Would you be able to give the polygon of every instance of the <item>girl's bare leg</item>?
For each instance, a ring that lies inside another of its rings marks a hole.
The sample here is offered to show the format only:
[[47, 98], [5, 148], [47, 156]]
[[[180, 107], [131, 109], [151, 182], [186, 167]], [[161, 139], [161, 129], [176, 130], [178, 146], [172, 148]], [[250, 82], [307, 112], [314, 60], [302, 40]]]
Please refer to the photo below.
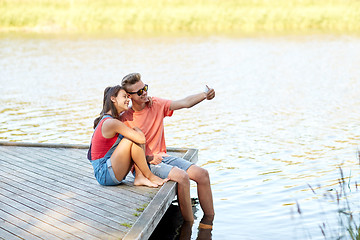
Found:
[[110, 158], [115, 175], [115, 177], [119, 180], [123, 179], [130, 170], [133, 163], [133, 161], [145, 177], [155, 184], [162, 185], [166, 181], [154, 175], [150, 170], [147, 164], [144, 151], [141, 147], [129, 140], [124, 138], [122, 139]]
[[139, 168], [134, 163], [135, 169], [135, 176], [134, 185], [137, 186], [143, 186], [154, 187], [158, 187], [158, 185], [152, 182], [147, 178], [143, 175]]
[[160, 186], [161, 185], [163, 185], [169, 179], [165, 179], [165, 180], [158, 177], [151, 172], [147, 164], [146, 157], [143, 149], [141, 145], [140, 146], [134, 143], [133, 143], [131, 147], [131, 156], [134, 162], [135, 162], [135, 166], [141, 171], [144, 176], [152, 182]]
[[[143, 186], [143, 185], [151, 187], [158, 187], [158, 185], [152, 182], [148, 179], [147, 179], [136, 165], [137, 164], [134, 164], [135, 176], [134, 185], [137, 186]], [[145, 144], [138, 144], [143, 150], [145, 153]]]

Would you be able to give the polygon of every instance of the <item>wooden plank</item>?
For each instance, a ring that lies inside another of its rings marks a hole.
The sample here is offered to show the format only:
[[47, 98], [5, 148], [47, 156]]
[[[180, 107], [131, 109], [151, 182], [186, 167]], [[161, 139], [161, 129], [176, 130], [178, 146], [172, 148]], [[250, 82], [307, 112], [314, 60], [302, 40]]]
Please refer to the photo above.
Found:
[[[6, 187], [8, 191], [16, 192], [16, 195], [26, 195], [22, 196], [33, 203], [31, 203], [32, 206], [36, 204], [40, 205], [45, 208], [46, 213], [54, 215], [55, 214], [60, 216], [65, 222], [69, 222], [74, 223], [83, 230], [86, 230], [86, 232], [94, 234], [97, 236], [103, 236], [108, 239], [113, 238], [118, 236], [111, 236], [110, 231], [114, 232], [115, 228], [109, 228], [105, 225], [101, 225], [101, 221], [96, 221], [84, 215], [79, 214], [77, 208], [70, 205], [70, 206], [60, 199], [51, 198], [51, 196], [43, 194], [36, 192], [36, 196], [31, 190], [28, 190], [28, 186], [25, 187], [23, 184], [7, 184]], [[97, 227], [101, 226], [101, 229]]]
[[[30, 174], [29, 177], [35, 179], [35, 182], [41, 186], [39, 187], [45, 187], [49, 190], [51, 189], [56, 192], [58, 196], [62, 197], [66, 197], [70, 200], [72, 199], [80, 201], [80, 204], [87, 204], [86, 208], [102, 215], [109, 216], [113, 220], [120, 215], [114, 215], [114, 211], [120, 207], [129, 207], [126, 205], [118, 204], [113, 201], [103, 201], [105, 197], [100, 195], [95, 195], [90, 192], [87, 192], [81, 189], [77, 189], [63, 184], [59, 181], [49, 181], [47, 177], [40, 174], [36, 175]], [[22, 166], [22, 170], [20, 170], [17, 174], [20, 179], [22, 175], [21, 171], [26, 171], [25, 174], [29, 172], [28, 170], [33, 170], [28, 168], [25, 166], [20, 164], [20, 165], [16, 167]], [[121, 217], [131, 221], [135, 219], [133, 215], [125, 213]], [[14, 164], [9, 164], [6, 168], [15, 169]], [[26, 181], [30, 181], [29, 179], [23, 179]], [[57, 190], [60, 189], [60, 191]]]
[[16, 240], [23, 239], [18, 236], [17, 236], [11, 232], [6, 229], [2, 227], [1, 226], [3, 226], [8, 223], [5, 223], [5, 221], [2, 221], [1, 216], [0, 218], [0, 238], [1, 240], [5, 240], [18, 239]]
[[[73, 221], [75, 227], [69, 225], [69, 222], [66, 222], [67, 218], [59, 215], [61, 214], [52, 214], [48, 211], [43, 212], [36, 206], [32, 204], [27, 201], [22, 202], [24, 199], [17, 196], [5, 198], [7, 199], [0, 200], [1, 211], [7, 211], [6, 219], [8, 219], [11, 212], [18, 218], [23, 219], [25, 223], [23, 229], [31, 229], [31, 233], [35, 233], [42, 234], [38, 237], [45, 237], [41, 232], [35, 230], [33, 227], [35, 225], [42, 231], [50, 231], [50, 233], [55, 234], [61, 238], [80, 239], [103, 239], [104, 236], [107, 239], [112, 239], [121, 237], [123, 234], [119, 235], [120, 231], [113, 231], [118, 237], [110, 237], [106, 234], [101, 233], [96, 237], [89, 237], [89, 234], [84, 231], [83, 229], [79, 229], [79, 225], [84, 225], [80, 222]], [[44, 239], [53, 239], [53, 237], [47, 238]], [[89, 228], [86, 229], [88, 232]], [[0, 211], [0, 216], [2, 215]]]
[[55, 198], [56, 194], [53, 196], [47, 195], [50, 193], [42, 188], [33, 188], [34, 184], [27, 182], [26, 186], [31, 189], [28, 191], [34, 192], [39, 196], [46, 200], [51, 201], [58, 202], [58, 205], [68, 208], [67, 212], [70, 210], [74, 212], [74, 215], [78, 215], [83, 216], [90, 219], [97, 224], [101, 223], [102, 229], [105, 229], [107, 231], [120, 230], [124, 231], [127, 229], [124, 227], [119, 227], [119, 223], [116, 223], [113, 218], [111, 218], [101, 211], [96, 211], [97, 209], [88, 204], [84, 204], [75, 202], [71, 197], [71, 199], [60, 197], [62, 198]]
[[0, 141], [0, 145], [5, 146], [12, 146], [31, 147], [36, 147], [55, 148], [73, 148], [84, 149], [88, 149], [89, 147], [89, 145], [81, 144], [66, 144], [60, 143], [62, 144], [50, 143], [40, 143], [22, 142], [12, 142]]
[[77, 203], [73, 201], [75, 200], [64, 198], [59, 198], [55, 197], [56, 195], [55, 193], [53, 197], [46, 189], [44, 191], [40, 186], [39, 188], [33, 187], [34, 184], [27, 182], [26, 186], [30, 189], [27, 191], [23, 190], [24, 188], [19, 187], [22, 184], [14, 184], [15, 188], [17, 185], [21, 191], [22, 190], [27, 194], [32, 194], [36, 193], [36, 196], [45, 200], [49, 201], [57, 206], [64, 207], [66, 212], [70, 211], [74, 212], [73, 216], [80, 218], [85, 219], [85, 221], [89, 221], [95, 225], [100, 223], [104, 225], [103, 229], [107, 231], [113, 231], [114, 229], [118, 229], [118, 224], [112, 219], [105, 216], [103, 212], [98, 213], [92, 209], [92, 205]]
[[[31, 157], [24, 155], [20, 155], [22, 156], [17, 157], [18, 161], [13, 163], [16, 167], [21, 167], [28, 170], [29, 172], [34, 173], [38, 175], [43, 176], [47, 179], [51, 180], [54, 184], [59, 183], [63, 187], [67, 186], [68, 187], [74, 188], [80, 191], [86, 196], [92, 195], [101, 196], [102, 194], [92, 191], [95, 190], [104, 192], [108, 195], [102, 197], [117, 202], [119, 197], [113, 194], [111, 187], [99, 187], [95, 179], [91, 178], [85, 180], [77, 175], [76, 176], [77, 172], [68, 171], [64, 171], [60, 168], [53, 164], [48, 163], [44, 161], [41, 166], [35, 165], [31, 165], [32, 161]], [[128, 206], [136, 208], [137, 203], [134, 203], [133, 198], [139, 198], [140, 195], [136, 197], [132, 195], [131, 199], [127, 198], [126, 199], [127, 193], [123, 189], [124, 193], [121, 197], [122, 202], [118, 203], [121, 205]], [[146, 201], [150, 198], [146, 197], [141, 200]], [[12, 155], [5, 155], [11, 159]], [[89, 181], [93, 181], [94, 184], [89, 184]], [[20, 163], [19, 164], [19, 160], [24, 160], [25, 160]], [[107, 204], [111, 204], [111, 202], [107, 202]]]
[[[84, 224], [80, 222], [76, 222], [75, 220], [68, 218], [61, 213], [57, 212], [52, 209], [46, 207], [42, 204], [35, 202], [31, 200], [27, 197], [21, 195], [12, 189], [10, 190], [8, 185], [6, 189], [4, 188], [0, 188], [0, 195], [4, 195], [3, 196], [1, 201], [9, 205], [13, 206], [17, 206], [22, 209], [23, 212], [31, 215], [40, 219], [49, 224], [53, 226], [57, 226], [66, 232], [72, 235], [81, 239], [101, 239], [93, 233], [87, 232], [84, 228]], [[57, 235], [61, 235], [60, 231]]]
[[1, 224], [0, 228], [7, 232], [10, 233], [6, 235], [10, 237], [5, 239], [28, 239], [30, 240], [37, 239], [35, 240], [42, 239], [34, 235], [30, 232], [25, 229], [10, 222], [4, 219], [0, 216], [0, 220], [2, 221], [2, 226]]
[[[62, 238], [69, 238], [80, 239], [68, 232], [63, 230], [60, 225], [55, 225], [42, 217], [43, 216], [41, 213], [37, 212], [33, 209], [23, 204], [18, 201], [15, 201], [7, 195], [7, 198], [1, 198], [0, 204], [2, 212], [7, 212], [7, 215], [3, 215], [2, 219], [12, 224], [14, 224], [6, 219], [12, 214], [22, 219], [26, 220], [24, 226], [15, 225], [25, 231], [30, 232], [34, 230], [30, 227], [35, 224], [42, 229], [46, 229], [58, 235], [61, 234]], [[22, 237], [23, 232], [21, 230], [20, 233], [14, 229], [8, 229], [18, 236]]]
[[[93, 239], [107, 239], [122, 238], [126, 234], [125, 239], [147, 239], [151, 234], [174, 198], [176, 191], [176, 182], [168, 182], [160, 188], [133, 187], [133, 176], [129, 175], [124, 183], [116, 187], [105, 187], [98, 184], [93, 175], [93, 168], [86, 158], [88, 145], [28, 143], [9, 143], [0, 141], [0, 236], [4, 235], [9, 239], [24, 238], [28, 239], [49, 238]], [[168, 148], [168, 154], [183, 157], [191, 161], [197, 161], [197, 149]], [[139, 218], [136, 208], [142, 207], [149, 204]], [[121, 225], [125, 223], [132, 225], [131, 229]]]
[[[83, 176], [85, 178], [89, 178], [85, 181], [92, 181], [96, 182], [96, 181], [93, 175], [93, 170], [91, 165], [87, 160], [87, 165], [85, 166], [81, 166], [76, 159], [69, 158], [58, 152], [53, 152], [50, 150], [45, 149], [45, 150], [40, 153], [38, 155], [47, 159], [51, 160], [52, 165], [56, 165], [68, 172], [73, 171], [71, 172], [76, 172], [79, 176]], [[128, 194], [133, 198], [139, 198], [140, 196], [140, 200], [144, 200], [141, 193], [145, 193], [145, 195], [147, 195], [152, 192], [154, 196], [155, 195], [154, 190], [151, 188], [145, 187], [141, 188], [132, 188], [126, 189], [126, 191], [122, 194]], [[64, 167], [64, 161], [68, 162], [72, 161], [74, 164], [71, 169]], [[51, 154], [57, 154], [57, 155], [56, 159], [49, 158], [47, 157]], [[138, 193], [135, 195], [131, 194], [131, 192], [133, 192]], [[51, 152], [48, 154], [49, 150]], [[121, 187], [120, 190], [122, 190]], [[141, 191], [138, 190], [141, 189]], [[59, 151], [61, 150], [56, 150]]]
[[[73, 165], [70, 169], [65, 166], [64, 163], [58, 163], [54, 161], [51, 161], [51, 163], [52, 164], [46, 164], [46, 167], [66, 174], [71, 176], [75, 176], [75, 174], [80, 177], [82, 181], [80, 183], [86, 182], [86, 185], [88, 185], [88, 182], [94, 182], [93, 186], [97, 186], [98, 184], [95, 179], [93, 175], [92, 165], [85, 167], [81, 167], [76, 164], [75, 166]], [[130, 205], [133, 201], [133, 199], [146, 200], [148, 199], [148, 197], [144, 197], [139, 191], [135, 191], [136, 194], [131, 194], [134, 192], [132, 191], [125, 190], [121, 188], [120, 190], [124, 196], [129, 196], [132, 200], [130, 201]], [[103, 191], [108, 191], [108, 193], [112, 195], [113, 195], [113, 190], [109, 191], [109, 186], [104, 188], [99, 189]], [[50, 162], [52, 159], [48, 159], [44, 154], [46, 153], [37, 154], [45, 159], [43, 160], [49, 160], [45, 162]], [[145, 194], [148, 195], [148, 193]]]
[[[22, 229], [22, 230], [31, 231], [31, 233], [39, 237], [47, 239], [63, 239], [58, 236], [54, 233], [49, 232], [49, 230], [46, 230], [41, 228], [37, 226], [38, 224], [37, 219], [30, 217], [24, 217], [22, 212], [10, 206], [6, 206], [3, 202], [0, 201], [0, 211], [2, 212], [1, 216], [6, 214], [6, 220], [4, 220], [4, 222], [6, 221]], [[10, 232], [3, 228], [4, 232], [6, 231], [12, 235], [11, 238], [17, 237], [20, 238], [20, 237], [15, 235], [15, 233]], [[10, 240], [10, 235], [6, 238]], [[1, 233], [0, 231], [0, 236], [4, 236]], [[46, 228], [49, 229], [49, 226]], [[3, 224], [0, 225], [1, 226], [3, 226]]]
[[[86, 182], [91, 181], [92, 181], [97, 184], [96, 180], [93, 176], [93, 172], [92, 167], [89, 162], [86, 167], [80, 168], [79, 164], [75, 163], [71, 167], [71, 169], [64, 164], [64, 162], [56, 162], [56, 160], [49, 158], [45, 155], [43, 153], [39, 153], [38, 149], [34, 149], [33, 152], [29, 151], [28, 150], [26, 154], [22, 154], [21, 158], [27, 158], [24, 156], [28, 156], [27, 161], [33, 161], [33, 157], [38, 155], [39, 156], [45, 160], [48, 160], [44, 163], [47, 168], [52, 169], [56, 166], [63, 170], [63, 171], [56, 170], [56, 171], [61, 172], [73, 172], [77, 173], [75, 175], [83, 176], [85, 178], [89, 178], [85, 180]], [[139, 193], [138, 188], [131, 188], [124, 192], [125, 194], [133, 192], [138, 193], [136, 194], [146, 191], [146, 195], [150, 192], [154, 192], [154, 190], [150, 188], [144, 187]], [[71, 158], [65, 158], [66, 161], [69, 162], [71, 161]], [[20, 151], [15, 149], [15, 152], [19, 152], [20, 155], [21, 153]], [[138, 197], [136, 196], [130, 196], [136, 198]], [[103, 189], [107, 189], [109, 188], [105, 188]], [[152, 194], [155, 195], [155, 193]], [[60, 158], [62, 157], [57, 157]], [[83, 180], [85, 179], [80, 179]]]
[[[119, 223], [118, 224], [126, 222], [130, 219], [130, 221], [135, 221], [137, 217], [133, 215], [134, 214], [130, 212], [128, 213], [127, 211], [123, 212], [122, 216], [115, 214], [117, 210], [118, 211], [119, 207], [118, 205], [114, 207], [114, 208], [110, 210], [108, 206], [102, 206], [112, 202], [108, 201], [103, 202], [105, 203], [99, 202], [94, 205], [94, 201], [90, 198], [84, 198], [84, 200], [79, 204], [91, 204], [90, 209], [94, 211], [99, 214], [103, 214], [105, 216], [109, 217], [110, 219], [119, 221]], [[70, 201], [75, 199], [72, 198], [78, 198], [77, 194], [75, 193], [70, 193], [70, 195], [65, 197], [71, 198]], [[128, 216], [125, 220], [124, 218], [124, 214], [127, 214]], [[62, 193], [60, 192], [60, 194], [57, 194], [63, 197]], [[84, 207], [89, 208], [89, 205]], [[44, 181], [38, 181], [41, 183]], [[135, 207], [133, 211], [135, 212]]]

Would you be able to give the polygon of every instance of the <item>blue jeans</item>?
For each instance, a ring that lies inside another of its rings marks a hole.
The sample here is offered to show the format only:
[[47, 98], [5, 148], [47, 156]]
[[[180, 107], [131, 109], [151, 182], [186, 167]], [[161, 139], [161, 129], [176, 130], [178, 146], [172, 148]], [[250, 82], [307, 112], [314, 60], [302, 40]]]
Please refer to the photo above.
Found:
[[169, 156], [167, 157], [163, 157], [163, 159], [161, 163], [155, 165], [151, 164], [149, 164], [150, 169], [152, 173], [163, 179], [167, 178], [170, 172], [173, 167], [177, 167], [185, 171], [193, 164], [189, 161], [182, 158], [177, 157], [173, 156]]
[[120, 184], [122, 180], [120, 181], [116, 179], [114, 171], [113, 171], [110, 158], [112, 154], [122, 139], [123, 137], [120, 133], [115, 143], [105, 155], [104, 157], [99, 159], [89, 161], [93, 164], [92, 165], [94, 170], [95, 179], [96, 178], [99, 184], [107, 186], [111, 186]]

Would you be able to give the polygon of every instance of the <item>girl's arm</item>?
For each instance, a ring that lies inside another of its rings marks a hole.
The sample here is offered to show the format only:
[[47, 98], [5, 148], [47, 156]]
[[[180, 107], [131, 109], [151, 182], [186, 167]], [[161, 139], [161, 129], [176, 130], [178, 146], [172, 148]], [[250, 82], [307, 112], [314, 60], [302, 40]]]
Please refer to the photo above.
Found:
[[105, 120], [102, 126], [102, 135], [106, 138], [110, 138], [114, 137], [116, 133], [118, 133], [129, 139], [134, 142], [140, 144], [145, 144], [146, 142], [145, 136], [143, 132], [141, 132], [141, 130], [136, 128], [135, 130], [128, 127], [122, 122], [120, 120], [114, 119], [109, 119]]

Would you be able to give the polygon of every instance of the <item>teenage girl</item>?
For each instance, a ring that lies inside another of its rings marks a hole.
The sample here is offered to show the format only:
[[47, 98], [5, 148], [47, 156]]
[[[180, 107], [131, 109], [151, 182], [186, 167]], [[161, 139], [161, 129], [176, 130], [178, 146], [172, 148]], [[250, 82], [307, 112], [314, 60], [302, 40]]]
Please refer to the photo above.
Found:
[[119, 117], [122, 112], [128, 109], [129, 102], [128, 95], [119, 85], [111, 87], [107, 87], [104, 92], [103, 108], [99, 117], [94, 120], [94, 132], [88, 154], [88, 158], [92, 164], [97, 181], [102, 185], [118, 185], [126, 176], [134, 165], [136, 174], [135, 176], [134, 185], [144, 185], [150, 187], [158, 187], [168, 180], [162, 179], [154, 175], [148, 167], [144, 151], [144, 144], [146, 143], [145, 136], [139, 128], [130, 128], [120, 121]]

